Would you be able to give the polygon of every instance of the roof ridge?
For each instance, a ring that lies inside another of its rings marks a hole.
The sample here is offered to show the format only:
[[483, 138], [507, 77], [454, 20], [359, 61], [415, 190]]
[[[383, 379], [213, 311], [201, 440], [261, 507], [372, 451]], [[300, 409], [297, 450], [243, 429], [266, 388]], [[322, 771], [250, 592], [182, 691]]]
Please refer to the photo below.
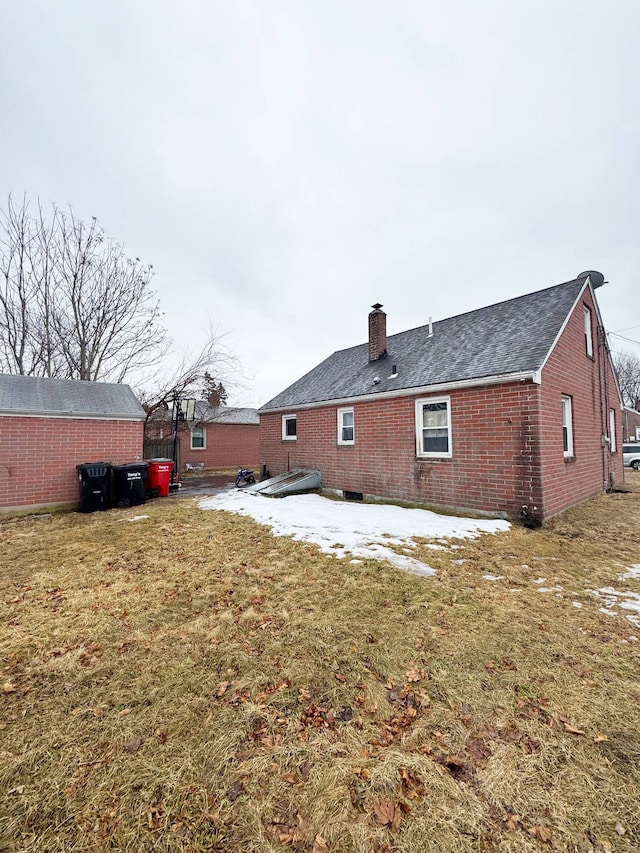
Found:
[[[587, 276], [582, 276], [577, 278], [535, 291], [490, 304], [479, 308], [473, 309], [432, 321], [432, 327], [453, 320], [489, 310], [499, 306], [506, 305], [537, 296], [545, 292], [557, 289], [574, 284], [587, 278]], [[388, 340], [428, 327], [430, 323], [426, 322], [386, 336]], [[365, 342], [334, 351], [334, 354], [346, 352], [362, 347], [367, 347], [369, 342]]]

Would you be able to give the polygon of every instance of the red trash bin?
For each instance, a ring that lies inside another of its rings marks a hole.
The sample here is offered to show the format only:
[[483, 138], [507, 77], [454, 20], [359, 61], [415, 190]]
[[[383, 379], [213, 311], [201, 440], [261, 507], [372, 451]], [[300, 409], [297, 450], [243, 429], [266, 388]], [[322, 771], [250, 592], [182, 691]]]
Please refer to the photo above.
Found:
[[165, 458], [155, 458], [147, 461], [148, 465], [147, 474], [147, 490], [151, 497], [168, 496], [172, 470], [174, 465], [173, 460]]

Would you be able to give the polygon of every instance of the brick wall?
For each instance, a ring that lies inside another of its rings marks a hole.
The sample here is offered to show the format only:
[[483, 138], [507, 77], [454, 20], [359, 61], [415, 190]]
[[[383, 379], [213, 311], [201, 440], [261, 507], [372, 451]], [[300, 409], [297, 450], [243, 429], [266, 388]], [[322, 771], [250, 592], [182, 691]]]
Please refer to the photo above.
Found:
[[76, 464], [94, 461], [108, 461], [117, 465], [142, 459], [143, 435], [143, 422], [107, 420], [22, 417], [2, 416], [0, 420], [0, 509], [21, 508], [45, 504], [56, 504], [78, 501], [79, 493]]
[[541, 498], [537, 475], [539, 454], [537, 439], [538, 397], [539, 387], [529, 382], [451, 391], [448, 395], [451, 403], [453, 459], [416, 459], [415, 400], [425, 396], [388, 399], [354, 404], [355, 445], [338, 446], [336, 405], [297, 411], [297, 441], [282, 441], [281, 413], [261, 415], [260, 461], [275, 475], [297, 466], [320, 469], [324, 487], [410, 501], [509, 514], [518, 514], [523, 504], [538, 503]]
[[624, 441], [639, 441], [638, 432], [640, 429], [640, 412], [631, 410], [625, 408], [623, 413], [624, 429]]
[[206, 469], [223, 468], [256, 467], [259, 459], [259, 424], [242, 424], [208, 423], [206, 427], [206, 447], [202, 449], [191, 449], [191, 438], [190, 431], [186, 430], [180, 433], [181, 451], [180, 460], [184, 471], [185, 464], [203, 462]]
[[[587, 290], [576, 307], [563, 333], [542, 372], [542, 385], [540, 399], [542, 469], [542, 479], [544, 499], [544, 516], [548, 517], [603, 491], [611, 479], [616, 483], [623, 482], [622, 443], [622, 413], [612, 370], [603, 342], [603, 335], [597, 331], [597, 316], [590, 292]], [[564, 394], [572, 398], [574, 459], [565, 461], [563, 450], [561, 398]], [[609, 409], [615, 409], [617, 452], [611, 453], [608, 446], [602, 447], [601, 435], [609, 433]], [[584, 326], [584, 305], [590, 309], [592, 324], [593, 358], [586, 354]]]

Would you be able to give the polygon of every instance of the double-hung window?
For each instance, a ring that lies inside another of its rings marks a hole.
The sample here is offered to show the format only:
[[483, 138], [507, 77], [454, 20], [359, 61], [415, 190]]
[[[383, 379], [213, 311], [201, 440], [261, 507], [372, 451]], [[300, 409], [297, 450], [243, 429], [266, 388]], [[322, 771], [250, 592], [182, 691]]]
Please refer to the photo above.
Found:
[[191, 430], [191, 449], [205, 449], [206, 445], [205, 438], [205, 430], [203, 426], [194, 426]]
[[294, 441], [297, 440], [297, 418], [296, 414], [282, 415], [282, 440]]
[[574, 453], [572, 415], [572, 398], [569, 396], [562, 396], [561, 407], [562, 405], [562, 424], [563, 446], [563, 451], [565, 459], [574, 458]]
[[593, 340], [592, 333], [591, 310], [586, 306], [584, 306], [584, 323], [585, 345], [587, 357], [593, 357]]
[[615, 453], [617, 449], [616, 438], [616, 426], [615, 409], [609, 409], [609, 426], [610, 448], [611, 453]]
[[416, 400], [416, 456], [426, 458], [452, 458], [451, 421], [450, 398], [445, 397]]
[[353, 408], [343, 408], [337, 410], [337, 425], [338, 435], [337, 437], [339, 445], [352, 445], [355, 443], [354, 420], [354, 412]]

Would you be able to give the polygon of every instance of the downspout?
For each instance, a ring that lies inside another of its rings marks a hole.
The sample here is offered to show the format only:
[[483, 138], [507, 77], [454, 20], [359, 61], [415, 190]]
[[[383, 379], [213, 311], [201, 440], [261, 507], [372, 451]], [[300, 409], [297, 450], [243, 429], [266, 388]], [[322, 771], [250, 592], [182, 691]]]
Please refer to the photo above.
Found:
[[602, 465], [602, 475], [603, 491], [607, 491], [610, 487], [608, 483], [607, 470], [607, 445], [606, 438], [607, 434], [606, 419], [607, 413], [604, 399], [603, 398], [603, 369], [602, 364], [604, 328], [598, 324], [597, 329], [597, 348], [598, 378], [601, 426], [601, 443]]

